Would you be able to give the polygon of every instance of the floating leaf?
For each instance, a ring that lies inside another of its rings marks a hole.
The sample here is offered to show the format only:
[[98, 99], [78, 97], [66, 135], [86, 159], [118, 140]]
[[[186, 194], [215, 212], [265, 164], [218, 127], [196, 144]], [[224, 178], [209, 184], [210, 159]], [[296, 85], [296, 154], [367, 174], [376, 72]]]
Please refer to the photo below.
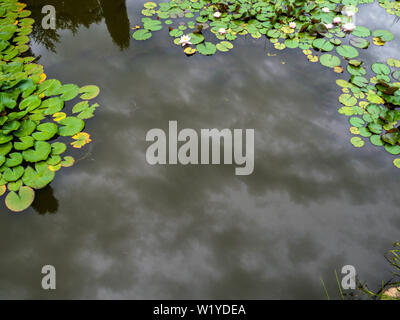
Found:
[[136, 40], [146, 40], [152, 37], [152, 33], [149, 30], [145, 29], [140, 29], [133, 33], [133, 38]]
[[210, 55], [215, 54], [216, 50], [217, 50], [215, 45], [209, 42], [204, 42], [206, 43], [197, 45], [197, 49], [200, 54], [205, 55]]
[[358, 148], [363, 147], [365, 143], [364, 142], [360, 137], [352, 137], [350, 140], [350, 141], [352, 144], [354, 146]]
[[394, 35], [389, 31], [385, 30], [375, 30], [373, 33], [373, 37], [378, 38], [382, 41], [384, 42], [388, 42], [393, 40], [394, 39]]
[[59, 124], [63, 125], [58, 129], [58, 134], [61, 136], [72, 136], [82, 131], [84, 127], [84, 121], [78, 118], [74, 117], [68, 117], [66, 118], [59, 121]]
[[333, 68], [339, 66], [340, 66], [341, 62], [339, 58], [336, 56], [329, 54], [322, 54], [320, 58], [320, 63], [325, 66], [328, 67]]
[[73, 142], [70, 144], [75, 148], [81, 148], [92, 141], [89, 134], [84, 132], [80, 132], [72, 137], [72, 139], [77, 140]]
[[49, 143], [42, 141], [36, 141], [34, 145], [34, 149], [31, 149], [23, 151], [23, 156], [26, 161], [31, 162], [36, 162], [43, 161], [47, 159], [51, 151], [51, 147]]
[[359, 56], [358, 51], [354, 48], [350, 46], [346, 45], [343, 45], [336, 48], [337, 53], [345, 58], [349, 59], [353, 59]]
[[80, 87], [79, 93], [84, 93], [79, 97], [82, 99], [86, 100], [90, 100], [96, 97], [97, 97], [100, 92], [100, 88], [94, 85], [89, 85], [81, 88]]
[[35, 196], [35, 195], [34, 191], [30, 188], [26, 186], [24, 186], [19, 189], [18, 195], [15, 191], [9, 193], [5, 199], [5, 203], [8, 209], [14, 212], [21, 212], [25, 210], [30, 207], [34, 200]]
[[48, 185], [54, 178], [55, 175], [54, 172], [49, 169], [47, 164], [43, 162], [35, 164], [35, 169], [31, 168], [33, 167], [28, 167], [25, 171], [25, 172], [22, 178], [24, 184], [35, 189], [41, 189]]

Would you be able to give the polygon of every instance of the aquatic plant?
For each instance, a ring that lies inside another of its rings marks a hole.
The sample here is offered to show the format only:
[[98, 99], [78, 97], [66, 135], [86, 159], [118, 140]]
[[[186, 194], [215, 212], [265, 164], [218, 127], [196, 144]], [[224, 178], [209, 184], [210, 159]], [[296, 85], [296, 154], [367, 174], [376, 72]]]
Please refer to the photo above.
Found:
[[[398, 124], [400, 113], [398, 109], [400, 105], [400, 60], [389, 58], [385, 63], [380, 61], [369, 66], [375, 74], [367, 80], [367, 67], [364, 61], [358, 59], [360, 50], [367, 49], [371, 44], [381, 46], [394, 39], [394, 35], [386, 30], [372, 30], [354, 23], [354, 18], [358, 11], [358, 5], [375, 2], [371, 0], [318, 0], [314, 1], [276, 0], [238, 0], [232, 1], [210, 0], [172, 0], [159, 3], [150, 2], [144, 3], [142, 26], [136, 26], [132, 36], [136, 40], [146, 40], [152, 37], [152, 33], [162, 29], [165, 24], [169, 27], [169, 34], [177, 45], [182, 45], [185, 54], [189, 56], [195, 54], [210, 55], [231, 50], [234, 46], [232, 42], [239, 36], [249, 35], [256, 39], [266, 37], [277, 50], [300, 48], [310, 62], [319, 62], [339, 74], [346, 70], [350, 75], [350, 79], [340, 79], [336, 82], [343, 90], [339, 100], [343, 107], [339, 108], [339, 113], [349, 116], [350, 132], [355, 136], [349, 141], [357, 148], [365, 145], [363, 138], [368, 138], [373, 145], [382, 147], [392, 155], [400, 155], [400, 130]], [[395, 1], [379, 0], [380, 5], [391, 14], [399, 15], [399, 3]], [[400, 157], [393, 160], [394, 165], [400, 168]]]
[[[59, 80], [53, 79], [47, 80], [42, 66], [33, 62], [35, 58], [28, 55], [30, 40], [28, 36], [32, 31], [33, 19], [29, 18], [31, 12], [25, 9], [26, 5], [15, 0], [0, 0], [0, 179], [0, 195], [6, 194], [5, 202], [10, 211], [19, 212], [28, 208], [34, 200], [35, 190], [44, 188], [55, 178], [55, 172], [64, 167], [69, 167], [73, 165], [74, 161], [73, 157], [64, 155], [68, 147], [63, 137], [72, 137], [71, 147], [80, 148], [91, 141], [89, 134], [81, 132], [85, 126], [85, 120], [91, 118], [98, 104], [89, 105], [88, 101], [96, 97], [99, 93], [99, 87], [91, 85], [79, 88], [76, 84], [62, 84]], [[65, 111], [65, 102], [73, 100], [79, 96], [82, 101], [76, 104], [72, 109], [72, 115], [67, 115]]]

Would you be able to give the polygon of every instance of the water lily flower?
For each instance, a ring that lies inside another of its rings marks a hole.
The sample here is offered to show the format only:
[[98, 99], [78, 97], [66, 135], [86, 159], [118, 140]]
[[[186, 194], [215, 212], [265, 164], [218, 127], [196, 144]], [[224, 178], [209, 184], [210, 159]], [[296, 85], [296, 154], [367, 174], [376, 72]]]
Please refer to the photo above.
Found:
[[330, 11], [330, 9], [326, 7], [324, 7], [323, 9], [322, 7], [322, 12], [327, 13], [331, 12]]
[[349, 11], [345, 11], [345, 15], [348, 17], [353, 17], [355, 14], [355, 12], [350, 10]]
[[191, 37], [187, 35], [184, 35], [180, 37], [180, 39], [179, 43], [183, 46], [185, 46], [189, 44], [193, 44], [190, 42], [191, 38]]
[[289, 25], [290, 28], [295, 29], [296, 27], [296, 23], [294, 22], [290, 22]]
[[221, 35], [225, 35], [227, 32], [225, 28], [220, 28], [218, 31], [219, 34]]
[[220, 18], [221, 16], [221, 12], [217, 11], [212, 15], [216, 18]]
[[333, 24], [329, 23], [330, 24], [324, 24], [327, 29], [332, 29], [334, 27]]
[[341, 22], [341, 18], [340, 17], [336, 17], [333, 19], [333, 23], [336, 24], [342, 23]]
[[356, 27], [353, 23], [347, 23], [343, 25], [343, 30], [349, 32], [353, 31]]

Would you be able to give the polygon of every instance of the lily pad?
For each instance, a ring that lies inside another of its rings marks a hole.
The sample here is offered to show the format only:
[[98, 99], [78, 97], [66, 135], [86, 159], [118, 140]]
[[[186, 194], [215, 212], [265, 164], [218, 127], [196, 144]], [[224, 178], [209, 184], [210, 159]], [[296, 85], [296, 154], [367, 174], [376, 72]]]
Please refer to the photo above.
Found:
[[48, 185], [54, 178], [55, 174], [55, 173], [48, 168], [48, 164], [47, 164], [43, 162], [35, 165], [35, 170], [31, 167], [29, 167], [25, 170], [25, 174], [22, 178], [24, 184], [35, 189], [41, 189]]
[[76, 117], [68, 117], [66, 118], [59, 121], [59, 124], [63, 125], [58, 129], [60, 131], [58, 132], [60, 136], [72, 136], [82, 131], [85, 125], [84, 121]]
[[100, 90], [98, 86], [93, 85], [90, 85], [80, 88], [79, 93], [83, 93], [80, 97], [81, 99], [86, 100], [90, 100], [96, 97], [97, 97], [100, 92]]
[[30, 187], [24, 186], [20, 188], [18, 193], [14, 192], [14, 191], [9, 193], [6, 198], [5, 203], [8, 209], [14, 212], [21, 212], [25, 210], [30, 207], [33, 202], [35, 197], [35, 193], [34, 192]]

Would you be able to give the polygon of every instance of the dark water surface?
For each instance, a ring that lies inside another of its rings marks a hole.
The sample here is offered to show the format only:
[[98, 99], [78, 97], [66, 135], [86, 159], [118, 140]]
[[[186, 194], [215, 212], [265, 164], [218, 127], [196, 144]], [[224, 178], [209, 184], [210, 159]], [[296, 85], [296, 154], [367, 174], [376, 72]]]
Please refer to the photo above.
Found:
[[[332, 296], [337, 295], [334, 272], [346, 264], [355, 265], [360, 278], [373, 286], [390, 277], [389, 268], [382, 256], [400, 236], [399, 189], [400, 171], [392, 165], [393, 157], [368, 143], [361, 150], [350, 146], [347, 118], [337, 113], [340, 90], [334, 80], [350, 76], [336, 74], [318, 64], [310, 64], [299, 49], [278, 52], [263, 40], [244, 39], [235, 42], [235, 48], [227, 54], [186, 57], [180, 48], [171, 44], [167, 29], [154, 33], [153, 39], [143, 42], [132, 41], [130, 27], [140, 23], [140, 13], [144, 0], [113, 1], [109, 0], [30, 1], [36, 23], [33, 52], [40, 57], [48, 78], [57, 78], [64, 83], [97, 84], [102, 90], [98, 100], [101, 106], [86, 128], [94, 142], [77, 153], [79, 160], [74, 167], [60, 171], [50, 187], [38, 193], [33, 207], [22, 214], [11, 214], [0, 203], [0, 298], [7, 298], [303, 298], [325, 299], [320, 277], [324, 279]], [[255, 128], [255, 172], [249, 176], [235, 176], [233, 166], [149, 166], [145, 158], [147, 131], [153, 128], [168, 128], [168, 120], [177, 120], [179, 128]], [[356, 22], [371, 28], [388, 28], [399, 36], [400, 24], [376, 5], [364, 7]], [[400, 43], [397, 39], [383, 48], [373, 47], [362, 53], [370, 63], [393, 56], [399, 58]], [[40, 28], [41, 7], [51, 3], [57, 7], [59, 30], [44, 33]], [[41, 289], [41, 267], [47, 264], [55, 265], [57, 272], [57, 289], [51, 292]]]

